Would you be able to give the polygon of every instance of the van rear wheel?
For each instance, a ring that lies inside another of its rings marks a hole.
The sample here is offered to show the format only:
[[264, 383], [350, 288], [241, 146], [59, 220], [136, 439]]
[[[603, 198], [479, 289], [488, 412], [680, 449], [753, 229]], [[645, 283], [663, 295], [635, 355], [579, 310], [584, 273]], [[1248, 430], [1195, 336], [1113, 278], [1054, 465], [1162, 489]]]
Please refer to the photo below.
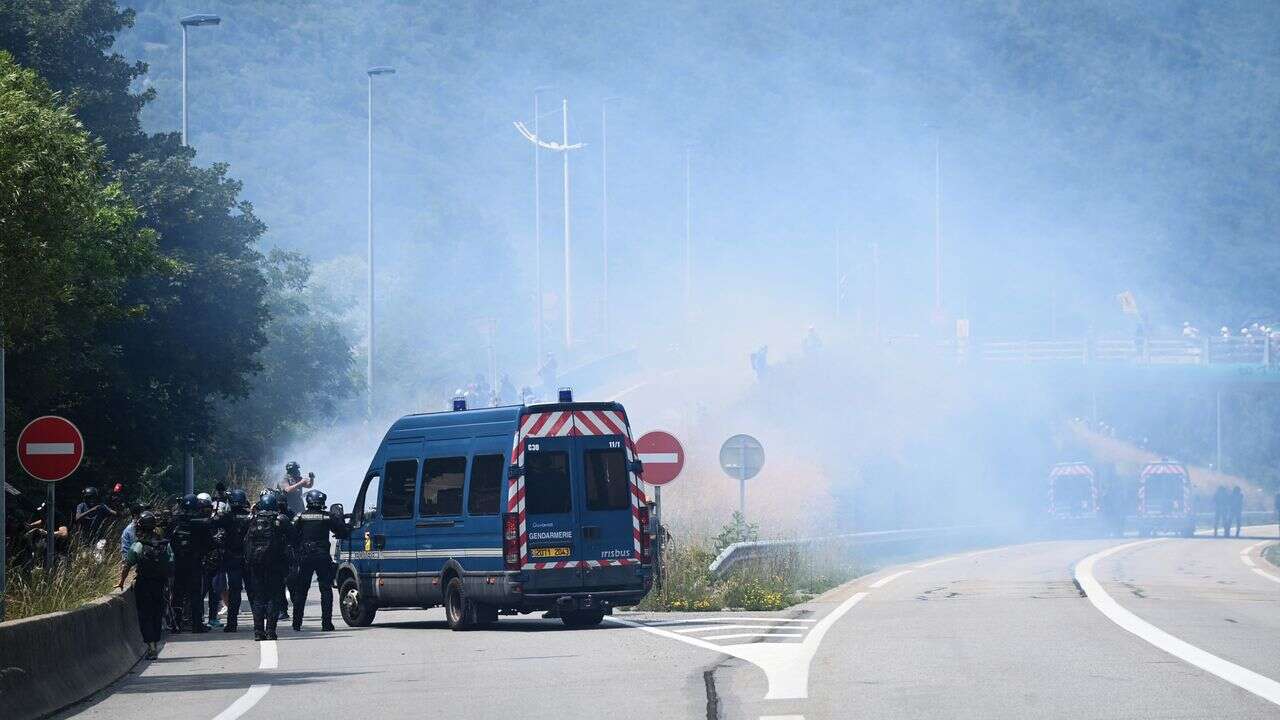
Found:
[[357, 581], [353, 578], [348, 578], [342, 582], [339, 592], [339, 601], [340, 613], [345, 623], [351, 627], [365, 627], [371, 625], [376, 615], [376, 608], [366, 602], [362, 598]]
[[447, 622], [451, 630], [458, 631], [470, 630], [474, 625], [476, 616], [474, 604], [466, 597], [461, 577], [452, 577], [446, 586], [445, 605]]
[[603, 620], [604, 614], [604, 610], [576, 610], [562, 612], [561, 617], [562, 621], [567, 627], [576, 628], [595, 626], [600, 624]]

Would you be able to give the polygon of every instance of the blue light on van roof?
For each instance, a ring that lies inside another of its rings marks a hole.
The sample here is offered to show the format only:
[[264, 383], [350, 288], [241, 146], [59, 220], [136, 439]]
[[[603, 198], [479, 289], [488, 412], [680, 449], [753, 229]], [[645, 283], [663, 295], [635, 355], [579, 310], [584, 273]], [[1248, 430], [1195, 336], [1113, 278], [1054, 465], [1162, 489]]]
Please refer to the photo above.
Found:
[[467, 410], [466, 400], [465, 396], [459, 396], [454, 398], [453, 397], [452, 406], [453, 410], [456, 411]]
[[572, 388], [567, 387], [559, 388], [558, 399], [560, 403], [569, 403], [573, 402]]

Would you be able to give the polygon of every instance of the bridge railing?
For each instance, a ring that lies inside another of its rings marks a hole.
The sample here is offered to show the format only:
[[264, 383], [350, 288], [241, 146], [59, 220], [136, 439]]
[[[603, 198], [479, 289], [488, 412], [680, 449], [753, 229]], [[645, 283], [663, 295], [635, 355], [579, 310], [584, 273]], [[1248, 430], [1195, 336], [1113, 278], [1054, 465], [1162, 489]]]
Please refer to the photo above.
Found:
[[1214, 337], [1201, 339], [1174, 338], [1138, 339], [1102, 339], [957, 341], [946, 344], [962, 359], [974, 358], [992, 362], [1089, 364], [1094, 363], [1116, 363], [1158, 365], [1243, 365], [1273, 367], [1279, 360], [1275, 341], [1259, 337]]

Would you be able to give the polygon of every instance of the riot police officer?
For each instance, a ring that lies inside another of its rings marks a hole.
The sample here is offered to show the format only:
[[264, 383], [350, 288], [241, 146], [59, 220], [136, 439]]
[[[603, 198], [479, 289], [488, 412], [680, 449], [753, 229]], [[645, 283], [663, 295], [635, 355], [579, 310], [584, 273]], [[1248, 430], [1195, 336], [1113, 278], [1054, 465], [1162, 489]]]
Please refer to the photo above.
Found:
[[251, 597], [254, 625], [254, 640], [277, 640], [276, 631], [287, 570], [285, 549], [289, 542], [290, 527], [281, 510], [282, 502], [274, 491], [263, 494], [249, 518], [245, 535], [243, 558], [251, 580], [252, 592]]
[[182, 614], [189, 614], [191, 631], [197, 633], [209, 632], [209, 628], [203, 623], [204, 574], [204, 561], [211, 547], [212, 519], [194, 494], [189, 494], [183, 498], [180, 512], [174, 517], [170, 539], [175, 558], [175, 571], [172, 592], [174, 597], [175, 623], [180, 629], [183, 624]]
[[322, 492], [314, 489], [305, 493], [305, 511], [294, 518], [293, 525], [294, 550], [297, 568], [291, 593], [293, 603], [292, 626], [295, 631], [301, 630], [304, 607], [313, 575], [317, 578], [321, 603], [322, 629], [326, 631], [335, 630], [332, 621], [333, 586], [336, 567], [330, 555], [330, 533], [341, 539], [349, 536], [349, 531], [342, 517], [325, 510], [327, 496]]
[[227, 621], [223, 631], [227, 633], [236, 632], [246, 572], [244, 554], [244, 541], [250, 520], [249, 504], [245, 491], [237, 488], [229, 492], [227, 501], [229, 509], [215, 517], [215, 532], [222, 550], [222, 569], [227, 581]]

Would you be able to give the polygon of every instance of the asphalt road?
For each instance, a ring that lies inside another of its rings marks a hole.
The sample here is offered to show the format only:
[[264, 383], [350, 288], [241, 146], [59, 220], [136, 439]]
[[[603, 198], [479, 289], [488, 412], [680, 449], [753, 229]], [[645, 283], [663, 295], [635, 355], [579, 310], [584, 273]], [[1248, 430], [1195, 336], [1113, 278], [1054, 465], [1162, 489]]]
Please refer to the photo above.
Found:
[[371, 628], [320, 633], [314, 605], [301, 634], [285, 628], [277, 643], [253, 643], [248, 633], [173, 636], [157, 661], [142, 664], [109, 691], [66, 712], [62, 717], [144, 720], [266, 718], [277, 715], [376, 718], [810, 718], [1276, 718], [1280, 711], [1280, 570], [1259, 557], [1271, 525], [1240, 539], [1085, 540], [1032, 543], [939, 558], [883, 569], [797, 608], [777, 613], [619, 614], [597, 629], [567, 630], [556, 620], [504, 617], [492, 631], [448, 632], [440, 610], [383, 612]]

